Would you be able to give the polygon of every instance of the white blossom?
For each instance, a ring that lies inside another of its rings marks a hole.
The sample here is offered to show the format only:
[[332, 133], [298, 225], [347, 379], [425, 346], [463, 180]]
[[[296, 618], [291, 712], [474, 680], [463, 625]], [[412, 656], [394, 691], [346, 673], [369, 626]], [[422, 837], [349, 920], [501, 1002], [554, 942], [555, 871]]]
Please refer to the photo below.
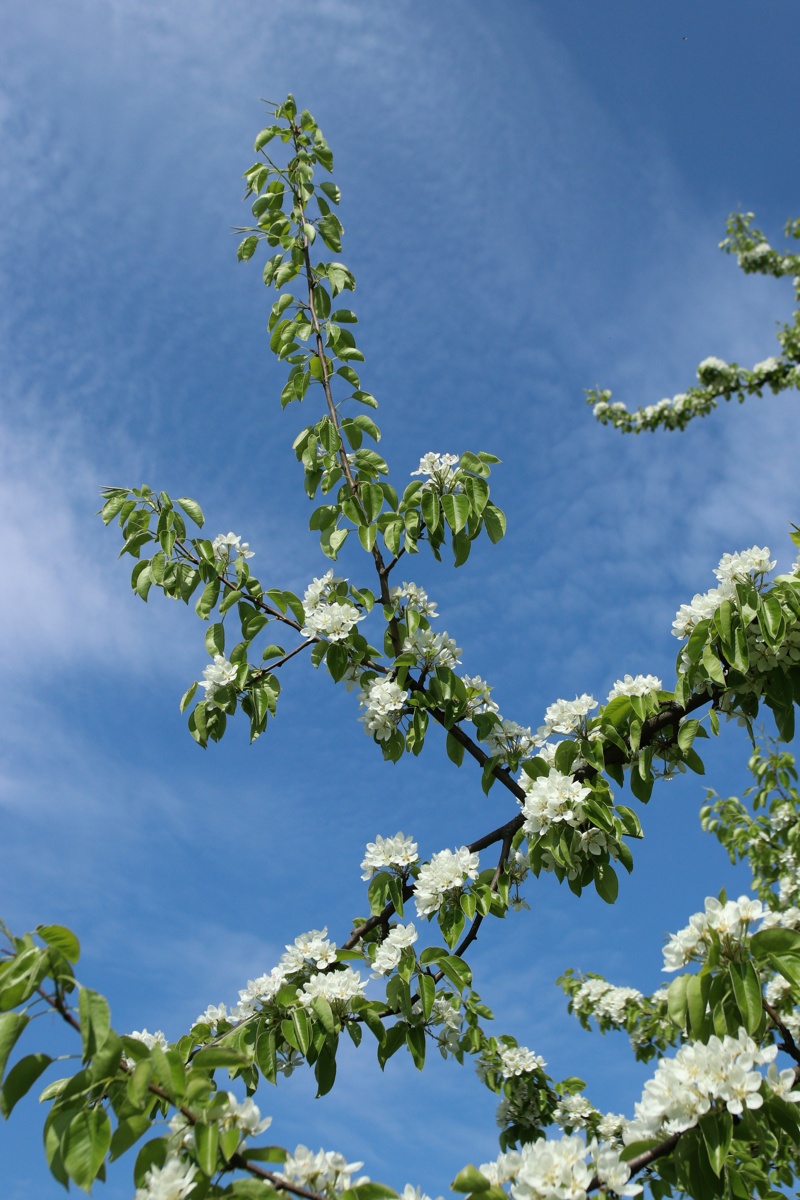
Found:
[[223, 654], [216, 654], [212, 663], [203, 670], [203, 679], [200, 684], [206, 691], [206, 700], [211, 701], [218, 689], [234, 682], [236, 678], [237, 667], [226, 659]]
[[444, 850], [434, 854], [430, 862], [422, 864], [415, 888], [415, 906], [420, 917], [431, 915], [439, 909], [447, 896], [452, 890], [462, 888], [466, 881], [476, 879], [479, 871], [479, 855], [471, 852], [463, 846], [454, 851]]
[[222, 1129], [233, 1128], [239, 1128], [246, 1136], [255, 1136], [265, 1131], [272, 1123], [272, 1117], [262, 1119], [260, 1110], [251, 1097], [247, 1097], [244, 1101], [239, 1102], [233, 1093], [227, 1092], [228, 1104], [226, 1112], [220, 1119], [219, 1124]]
[[561, 1097], [553, 1115], [554, 1122], [563, 1127], [571, 1129], [584, 1129], [596, 1112], [594, 1106], [582, 1095], [566, 1095]]
[[732, 1115], [741, 1115], [745, 1108], [756, 1109], [761, 1107], [763, 1099], [760, 1093], [763, 1077], [756, 1067], [771, 1062], [778, 1053], [774, 1044], [761, 1050], [741, 1028], [737, 1038], [726, 1035], [722, 1040], [714, 1034], [707, 1043], [691, 1042], [681, 1047], [673, 1059], [662, 1058], [654, 1075], [645, 1085], [641, 1100], [635, 1105], [635, 1119], [623, 1130], [623, 1139], [626, 1144], [681, 1132], [695, 1125], [699, 1118], [721, 1101]]
[[663, 972], [671, 972], [679, 969], [696, 956], [709, 941], [709, 931], [734, 941], [739, 941], [745, 936], [751, 923], [762, 919], [763, 909], [762, 902], [743, 895], [736, 901], [722, 902], [715, 897], [707, 897], [704, 912], [694, 914], [685, 928], [672, 935], [663, 950], [664, 962]]
[[193, 1024], [206, 1024], [212, 1027], [216, 1026], [218, 1022], [227, 1018], [227, 1014], [226, 1005], [223, 1003], [217, 1006], [215, 1005], [210, 1005], [206, 1008], [205, 1012], [197, 1017]]
[[241, 537], [236, 535], [231, 531], [227, 535], [223, 534], [218, 535], [212, 542], [212, 548], [214, 556], [218, 561], [226, 563], [238, 557], [248, 559], [254, 556], [254, 552], [249, 550], [249, 543], [241, 543]]
[[320, 996], [328, 1000], [332, 1007], [341, 1013], [349, 1011], [351, 1001], [360, 997], [368, 982], [361, 981], [360, 974], [347, 966], [340, 970], [315, 974], [296, 992], [301, 1003], [308, 1008], [315, 997]]
[[327, 601], [331, 593], [339, 583], [346, 582], [340, 577], [334, 576], [333, 569], [329, 569], [322, 577], [316, 578], [308, 586], [303, 597], [303, 607], [307, 617], [319, 605]]
[[501, 1065], [501, 1074], [507, 1079], [540, 1069], [544, 1069], [547, 1065], [544, 1059], [524, 1046], [512, 1046], [500, 1045], [498, 1049]]
[[418, 940], [418, 934], [412, 922], [405, 926], [398, 925], [391, 929], [388, 935], [379, 946], [373, 962], [373, 977], [377, 978], [391, 971], [399, 964], [403, 949], [412, 945]]
[[510, 719], [500, 719], [488, 732], [484, 739], [491, 756], [499, 756], [506, 759], [512, 756], [520, 755], [525, 756], [529, 754], [536, 744], [530, 728], [522, 726]]
[[362, 880], [369, 880], [375, 872], [388, 868], [405, 872], [418, 858], [418, 844], [410, 837], [406, 837], [401, 831], [392, 837], [386, 838], [376, 834], [376, 841], [367, 843], [365, 856], [361, 863], [363, 873]]
[[585, 821], [583, 802], [590, 794], [591, 789], [583, 785], [571, 776], [552, 769], [547, 776], [540, 776], [533, 781], [525, 775], [521, 783], [527, 794], [522, 807], [525, 832], [530, 836], [544, 835], [556, 823], [564, 823], [576, 828]]
[[460, 662], [459, 655], [462, 651], [445, 631], [437, 633], [429, 629], [417, 629], [413, 635], [406, 637], [402, 648], [404, 653], [413, 654], [418, 665], [430, 668], [438, 666], [452, 669]]
[[336, 962], [336, 944], [327, 938], [327, 926], [320, 930], [312, 930], [302, 934], [295, 938], [294, 943], [285, 945], [285, 953], [281, 956], [280, 964], [287, 973], [301, 969], [307, 961], [313, 962], [319, 971]]
[[569, 734], [578, 730], [587, 714], [597, 706], [597, 701], [590, 695], [585, 693], [571, 701], [560, 699], [546, 708], [544, 718], [545, 724], [539, 729], [534, 743], [539, 746], [543, 745], [553, 733]]
[[486, 712], [498, 713], [499, 709], [497, 704], [490, 698], [491, 686], [479, 676], [472, 677], [464, 674], [462, 681], [471, 694], [467, 701], [467, 716], [472, 717]]
[[147, 1171], [144, 1178], [145, 1186], [136, 1190], [135, 1200], [184, 1200], [195, 1187], [194, 1178], [197, 1173], [197, 1168], [193, 1163], [183, 1162], [177, 1155], [169, 1154], [162, 1168], [154, 1164]]
[[724, 554], [714, 573], [719, 581], [724, 585], [746, 580], [753, 576], [761, 576], [768, 573], [776, 567], [776, 560], [770, 560], [770, 552], [768, 547], [753, 546], [746, 551]]
[[151, 1034], [146, 1028], [140, 1031], [133, 1031], [127, 1034], [128, 1037], [139, 1041], [145, 1045], [148, 1050], [152, 1049], [156, 1046], [163, 1050], [168, 1049], [168, 1043], [164, 1034], [160, 1029]]
[[678, 611], [672, 627], [673, 636], [682, 639], [687, 638], [698, 623], [703, 620], [711, 618], [723, 602], [736, 594], [732, 583], [725, 583], [702, 594], [695, 594], [690, 604], [683, 604]]
[[662, 690], [662, 681], [654, 675], [638, 675], [634, 677], [627, 673], [623, 679], [616, 681], [608, 695], [608, 703], [620, 696], [642, 696]]
[[394, 731], [402, 715], [409, 694], [392, 679], [374, 679], [359, 695], [359, 704], [367, 711], [358, 719], [364, 723], [366, 732], [381, 741], [387, 740]]
[[769, 356], [768, 358], [756, 364], [753, 369], [753, 373], [760, 375], [770, 375], [779, 369], [781, 365], [780, 360], [773, 356]]
[[298, 1145], [293, 1154], [288, 1156], [278, 1175], [285, 1180], [306, 1187], [310, 1190], [321, 1191], [330, 1196], [354, 1186], [369, 1182], [369, 1178], [365, 1175], [351, 1182], [352, 1175], [363, 1167], [363, 1162], [349, 1163], [339, 1152], [319, 1150], [316, 1154], [303, 1145]]
[[403, 582], [402, 587], [396, 587], [391, 589], [390, 595], [395, 604], [402, 603], [402, 607], [412, 610], [429, 619], [437, 617], [437, 603], [429, 600], [428, 596], [424, 589], [412, 582]]
[[319, 603], [306, 613], [306, 621], [301, 631], [301, 635], [306, 638], [321, 637], [331, 642], [341, 642], [345, 640], [357, 623], [365, 619], [366, 614], [362, 613], [353, 604], [347, 603], [333, 602], [326, 604]]
[[436, 484], [441, 487], [449, 485], [453, 478], [454, 473], [452, 468], [456, 467], [459, 461], [459, 456], [450, 454], [440, 454], [433, 452], [427, 452], [420, 460], [418, 469], [410, 473], [414, 476], [420, 475], [429, 477]]
[[794, 1069], [790, 1068], [779, 1071], [773, 1062], [767, 1067], [766, 1080], [770, 1089], [784, 1100], [800, 1104], [800, 1091], [795, 1091], [796, 1078]]

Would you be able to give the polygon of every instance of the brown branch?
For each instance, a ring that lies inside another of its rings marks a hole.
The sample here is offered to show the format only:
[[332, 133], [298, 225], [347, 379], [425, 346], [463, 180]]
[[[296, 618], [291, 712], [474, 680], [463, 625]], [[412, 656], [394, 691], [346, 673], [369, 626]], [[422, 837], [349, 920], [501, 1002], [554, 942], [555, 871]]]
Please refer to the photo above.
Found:
[[791, 1033], [787, 1027], [783, 1022], [774, 1007], [762, 996], [762, 1006], [783, 1038], [783, 1042], [780, 1048], [794, 1059], [796, 1063], [800, 1064], [800, 1051]]
[[[672, 1152], [685, 1131], [681, 1131], [674, 1134], [664, 1142], [627, 1162], [630, 1169], [630, 1178], [658, 1159], [664, 1157]], [[596, 1175], [590, 1182], [585, 1191], [589, 1192], [594, 1191], [602, 1185], [600, 1181]]]

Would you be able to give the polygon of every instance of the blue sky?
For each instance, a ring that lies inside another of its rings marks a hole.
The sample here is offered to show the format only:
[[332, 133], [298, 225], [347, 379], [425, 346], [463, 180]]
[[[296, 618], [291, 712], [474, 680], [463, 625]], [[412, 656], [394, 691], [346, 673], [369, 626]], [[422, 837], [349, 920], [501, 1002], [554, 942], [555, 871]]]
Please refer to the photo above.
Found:
[[[582, 390], [599, 383], [635, 407], [684, 389], [707, 354], [751, 364], [773, 352], [775, 322], [789, 314], [788, 286], [742, 275], [716, 248], [732, 208], [752, 209], [771, 238], [800, 208], [795, 146], [797, 9], [785, 3], [714, 3], [398, 1], [232, 2], [44, 0], [0, 13], [0, 378], [0, 493], [7, 516], [0, 598], [7, 680], [0, 789], [3, 837], [0, 912], [15, 929], [61, 920], [82, 937], [81, 979], [109, 995], [117, 1029], [162, 1027], [173, 1038], [210, 1002], [228, 1001], [300, 931], [326, 923], [340, 940], [365, 902], [358, 867], [366, 840], [403, 828], [429, 853], [473, 839], [509, 815], [509, 802], [448, 762], [435, 737], [420, 760], [387, 766], [358, 723], [355, 699], [301, 662], [286, 677], [278, 721], [252, 749], [242, 725], [204, 755], [190, 740], [176, 702], [207, 661], [199, 621], [181, 607], [133, 600], [115, 538], [95, 517], [98, 485], [142, 482], [202, 501], [211, 533], [234, 529], [253, 545], [259, 577], [299, 591], [327, 566], [306, 527], [309, 508], [289, 445], [310, 414], [278, 408], [283, 369], [271, 362], [265, 332], [269, 300], [255, 265], [237, 266], [230, 227], [246, 220], [241, 183], [264, 112], [258, 99], [293, 92], [317, 117], [334, 150], [346, 234], [342, 258], [355, 270], [365, 381], [381, 402], [382, 449], [401, 485], [424, 451], [490, 450], [504, 459], [495, 481], [510, 533], [456, 572], [420, 557], [406, 571], [438, 600], [443, 624], [463, 648], [464, 670], [490, 679], [504, 714], [534, 727], [551, 701], [588, 690], [600, 698], [624, 671], [673, 675], [672, 617], [679, 604], [708, 587], [722, 552], [768, 543], [784, 568], [792, 558], [786, 520], [797, 519], [798, 416], [791, 397], [759, 399], [699, 422], [685, 434], [624, 439], [593, 424]], [[491, 929], [474, 948], [475, 981], [505, 1030], [546, 1057], [554, 1075], [581, 1074], [598, 1106], [630, 1112], [644, 1076], [620, 1040], [591, 1037], [574, 1026], [551, 982], [569, 964], [647, 990], [659, 985], [662, 938], [722, 886], [744, 884], [697, 826], [702, 780], [665, 784], [642, 815], [647, 837], [613, 910], [544, 881], [527, 893], [533, 911]], [[388, 1184], [414, 1183], [436, 1196], [465, 1161], [494, 1155], [493, 1102], [469, 1070], [437, 1063], [420, 1075], [397, 1057], [382, 1076], [367, 1052], [346, 1056], [334, 1094], [318, 1103], [303, 1073], [260, 1096], [276, 1142], [337, 1148]], [[39, 1160], [42, 1113], [31, 1099], [0, 1132], [4, 1194], [13, 1200], [61, 1194]], [[747, 745], [730, 731], [708, 754], [708, 781], [722, 791], [743, 787]], [[104, 1190], [112, 1200], [132, 1194], [126, 1164]], [[368, 581], [355, 554], [344, 563], [355, 580]]]

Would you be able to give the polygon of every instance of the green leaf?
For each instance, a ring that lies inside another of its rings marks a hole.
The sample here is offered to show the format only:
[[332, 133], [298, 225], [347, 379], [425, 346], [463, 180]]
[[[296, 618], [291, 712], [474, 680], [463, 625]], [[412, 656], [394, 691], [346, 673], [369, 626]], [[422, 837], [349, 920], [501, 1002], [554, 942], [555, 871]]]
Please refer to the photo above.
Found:
[[506, 521], [505, 514], [497, 507], [489, 501], [483, 511], [483, 519], [490, 541], [494, 544], [500, 541], [505, 534], [506, 530]]
[[108, 1004], [104, 997], [98, 993], [86, 988], [81, 988], [79, 994], [79, 1011], [84, 1062], [88, 1062], [102, 1047], [109, 1033], [110, 1025], [110, 1012]]
[[212, 658], [217, 654], [224, 655], [225, 643], [225, 633], [223, 623], [214, 623], [208, 629], [205, 636], [205, 647], [208, 653]]
[[190, 518], [196, 524], [200, 527], [204, 525], [205, 519], [200, 505], [194, 500], [189, 497], [178, 498], [176, 502]]
[[800, 955], [800, 933], [784, 928], [772, 928], [755, 933], [752, 937], [750, 943], [751, 954], [758, 959], [766, 958], [771, 954], [791, 953]]
[[204, 588], [195, 605], [195, 610], [197, 614], [202, 620], [206, 620], [216, 605], [221, 585], [219, 576], [209, 582]]
[[61, 925], [40, 925], [35, 929], [38, 936], [49, 945], [61, 952], [70, 962], [77, 963], [80, 956], [80, 947], [78, 939], [73, 932]]
[[711, 984], [711, 976], [707, 974], [689, 976], [686, 991], [688, 1015], [692, 1034], [697, 1040], [704, 1040], [710, 1031], [710, 1019], [707, 1013], [708, 1000]]
[[458, 495], [450, 493], [441, 496], [441, 506], [448, 524], [454, 533], [460, 532], [466, 525], [470, 511], [469, 499], [464, 495]]
[[717, 1176], [720, 1176], [731, 1145], [733, 1133], [733, 1120], [731, 1114], [725, 1110], [721, 1112], [711, 1112], [699, 1118], [699, 1123], [711, 1167]]
[[10, 1053], [27, 1024], [30, 1018], [26, 1013], [11, 1012], [0, 1015], [0, 1081], [2, 1079], [6, 1064]]
[[597, 893], [607, 904], [613, 904], [617, 899], [619, 887], [618, 878], [614, 869], [610, 864], [597, 863], [594, 869], [594, 882]]
[[242, 597], [243, 593], [239, 590], [229, 590], [223, 599], [219, 606], [219, 610], [220, 614], [224, 614], [237, 603]]
[[448, 757], [455, 765], [460, 767], [463, 761], [465, 749], [461, 742], [456, 739], [452, 732], [448, 731], [446, 741], [446, 752]]
[[740, 963], [732, 962], [729, 967], [729, 971], [734, 994], [744, 1027], [749, 1034], [754, 1034], [761, 1024], [763, 1012], [761, 986], [751, 960]]
[[220, 1045], [201, 1048], [193, 1057], [192, 1066], [204, 1069], [215, 1069], [219, 1067], [237, 1067], [249, 1065], [249, 1060], [246, 1055], [240, 1052]]
[[470, 1164], [460, 1171], [450, 1186], [452, 1191], [460, 1193], [477, 1193], [485, 1191], [491, 1186], [490, 1182], [474, 1165]]
[[242, 240], [237, 249], [237, 261], [249, 261], [253, 256], [257, 248], [259, 239], [257, 235], [249, 235]]
[[53, 1060], [48, 1055], [41, 1053], [35, 1053], [27, 1056], [18, 1061], [9, 1072], [0, 1091], [0, 1112], [4, 1118], [8, 1117], [19, 1100], [24, 1097], [33, 1085]]
[[397, 1192], [384, 1184], [368, 1182], [354, 1186], [339, 1194], [339, 1200], [392, 1200], [398, 1196]]
[[71, 1179], [88, 1193], [99, 1172], [111, 1143], [111, 1126], [106, 1112], [99, 1106], [85, 1111], [79, 1112], [72, 1118], [63, 1134], [62, 1143], [62, 1151], [64, 1166]]
[[336, 1032], [337, 1023], [330, 1004], [328, 1000], [323, 996], [315, 996], [311, 1003], [311, 1007], [323, 1028], [327, 1034], [332, 1034]]
[[683, 1030], [686, 1026], [687, 1010], [687, 989], [690, 977], [688, 974], [676, 978], [670, 983], [667, 993], [667, 1004], [669, 1017], [679, 1029]]
[[436, 994], [436, 986], [433, 977], [424, 972], [418, 973], [418, 985], [424, 1020], [429, 1020]]
[[206, 1124], [198, 1121], [193, 1128], [197, 1153], [197, 1161], [202, 1171], [209, 1177], [213, 1176], [217, 1167], [219, 1136], [219, 1127], [217, 1123]]

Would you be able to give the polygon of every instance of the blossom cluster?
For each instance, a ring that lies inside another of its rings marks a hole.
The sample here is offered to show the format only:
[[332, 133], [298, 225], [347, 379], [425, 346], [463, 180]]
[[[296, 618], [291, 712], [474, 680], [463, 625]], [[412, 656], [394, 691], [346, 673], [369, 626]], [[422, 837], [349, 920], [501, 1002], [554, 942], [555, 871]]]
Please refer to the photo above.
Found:
[[335, 598], [337, 585], [346, 581], [334, 576], [331, 568], [323, 577], [313, 579], [305, 591], [303, 605], [305, 620], [301, 633], [306, 638], [323, 638], [332, 642], [344, 641], [358, 622], [365, 619], [365, 614], [360, 612], [351, 602], [342, 602]]
[[479, 676], [473, 676], [463, 675], [462, 681], [468, 690], [467, 709], [467, 714], [470, 718], [483, 713], [499, 713], [499, 707], [491, 698], [491, 686]]
[[627, 673], [623, 679], [615, 681], [608, 695], [608, 703], [619, 697], [645, 696], [662, 690], [662, 681], [654, 675], [638, 675], [634, 677]]
[[586, 1200], [588, 1189], [594, 1177], [619, 1196], [633, 1197], [642, 1191], [641, 1185], [629, 1183], [630, 1169], [620, 1158], [619, 1149], [608, 1145], [598, 1146], [594, 1140], [589, 1146], [579, 1136], [566, 1136], [559, 1139], [541, 1139], [523, 1146], [520, 1151], [502, 1153], [494, 1162], [482, 1164], [478, 1170], [494, 1185], [510, 1183], [513, 1200]]
[[586, 1016], [593, 1015], [599, 1019], [606, 1018], [612, 1025], [621, 1026], [625, 1024], [626, 1011], [632, 1003], [639, 1003], [644, 999], [643, 994], [634, 988], [614, 986], [603, 979], [593, 977], [585, 980], [574, 994], [572, 1001], [575, 1011]]
[[713, 933], [732, 941], [739, 941], [745, 936], [751, 923], [760, 920], [763, 914], [762, 902], [743, 895], [736, 901], [723, 902], [713, 896], [706, 899], [704, 912], [694, 914], [685, 928], [671, 936], [663, 951], [664, 963], [663, 971], [672, 972], [680, 969], [704, 950], [708, 944]]
[[332, 1197], [345, 1190], [369, 1182], [369, 1176], [362, 1176], [351, 1182], [352, 1176], [364, 1166], [363, 1162], [348, 1163], [339, 1152], [320, 1150], [314, 1153], [304, 1145], [298, 1145], [293, 1154], [288, 1156], [278, 1175], [286, 1181]]
[[196, 1185], [194, 1180], [197, 1173], [197, 1167], [189, 1162], [184, 1162], [178, 1155], [170, 1154], [162, 1166], [152, 1165], [145, 1173], [143, 1187], [137, 1188], [134, 1200], [185, 1200], [194, 1189]]
[[[698, 1119], [721, 1102], [732, 1115], [739, 1116], [746, 1109], [756, 1109], [762, 1107], [763, 1099], [760, 1089], [765, 1078], [756, 1067], [772, 1062], [777, 1054], [777, 1045], [760, 1048], [741, 1028], [737, 1037], [726, 1035], [722, 1040], [714, 1034], [707, 1043], [691, 1042], [681, 1047], [674, 1058], [662, 1058], [654, 1075], [645, 1085], [641, 1100], [635, 1104], [635, 1118], [623, 1129], [623, 1141], [628, 1144], [681, 1132], [697, 1124]], [[784, 1085], [789, 1081], [777, 1076], [777, 1084], [785, 1098], [800, 1101], [800, 1092], [792, 1094]]]
[[688, 637], [699, 622], [711, 618], [724, 601], [735, 596], [735, 583], [750, 580], [756, 582], [775, 567], [776, 562], [770, 559], [769, 547], [762, 548], [755, 546], [745, 551], [724, 555], [714, 573], [719, 581], [719, 585], [702, 594], [696, 594], [690, 604], [683, 604], [678, 611], [672, 627], [673, 636], [682, 640]]
[[501, 1074], [507, 1079], [540, 1069], [543, 1070], [547, 1065], [544, 1059], [524, 1046], [517, 1046], [499, 1045], [498, 1050]]
[[449, 486], [454, 476], [453, 468], [457, 467], [461, 456], [449, 454], [441, 454], [433, 452], [428, 452], [421, 457], [418, 469], [410, 473], [414, 476], [426, 476], [435, 484], [441, 488]]
[[206, 690], [206, 700], [212, 702], [216, 691], [236, 681], [237, 667], [229, 661], [221, 654], [216, 654], [212, 663], [203, 670], [203, 679], [199, 684]]
[[548, 774], [532, 780], [524, 774], [521, 781], [527, 797], [522, 805], [525, 832], [529, 836], [540, 836], [546, 834], [555, 823], [563, 823], [577, 828], [586, 820], [582, 804], [590, 794], [590, 789], [569, 775], [564, 774], [553, 768]]
[[353, 1000], [360, 998], [367, 985], [367, 981], [362, 981], [358, 972], [348, 966], [336, 971], [315, 973], [297, 992], [300, 1003], [306, 1007], [310, 1006], [315, 998], [322, 997], [327, 1000], [333, 1009], [341, 1014], [349, 1011]]
[[459, 655], [461, 650], [446, 632], [437, 633], [429, 629], [418, 629], [404, 640], [403, 652], [413, 654], [418, 665], [430, 669], [436, 667], [453, 668], [460, 662]]
[[403, 689], [392, 679], [375, 678], [359, 694], [359, 704], [367, 711], [358, 719], [364, 723], [366, 732], [372, 735], [379, 741], [386, 741], [394, 731], [401, 717], [408, 698], [408, 692]]
[[373, 962], [373, 977], [377, 978], [393, 970], [399, 964], [403, 949], [412, 945], [418, 940], [418, 934], [412, 922], [405, 926], [399, 925], [392, 928], [387, 936], [379, 945]]
[[404, 581], [401, 587], [391, 588], [390, 595], [394, 604], [407, 610], [412, 610], [429, 620], [438, 616], [436, 603], [430, 600], [425, 590], [414, 583]]
[[514, 757], [526, 756], [535, 748], [536, 742], [529, 727], [524, 727], [510, 719], [500, 718], [491, 728], [486, 735], [484, 740], [492, 757], [498, 757], [506, 761]]
[[255, 552], [249, 550], [249, 543], [242, 543], [241, 537], [236, 535], [232, 531], [227, 534], [219, 534], [212, 542], [212, 550], [216, 560], [226, 564], [238, 557], [246, 559], [252, 558]]
[[591, 710], [597, 707], [597, 701], [590, 695], [585, 693], [571, 701], [560, 699], [546, 708], [544, 719], [545, 724], [538, 729], [534, 745], [541, 746], [555, 733], [570, 734], [580, 729], [585, 718]]
[[457, 889], [461, 889], [467, 881], [476, 879], [479, 871], [479, 855], [462, 846], [454, 851], [444, 850], [434, 854], [429, 862], [422, 864], [416, 884], [414, 900], [419, 917], [429, 916], [440, 909], [448, 895]]
[[367, 882], [375, 872], [388, 868], [405, 873], [411, 865], [418, 860], [418, 845], [412, 838], [405, 836], [401, 831], [392, 837], [386, 838], [376, 834], [376, 841], [367, 843], [365, 856], [361, 863], [363, 873], [361, 878]]

